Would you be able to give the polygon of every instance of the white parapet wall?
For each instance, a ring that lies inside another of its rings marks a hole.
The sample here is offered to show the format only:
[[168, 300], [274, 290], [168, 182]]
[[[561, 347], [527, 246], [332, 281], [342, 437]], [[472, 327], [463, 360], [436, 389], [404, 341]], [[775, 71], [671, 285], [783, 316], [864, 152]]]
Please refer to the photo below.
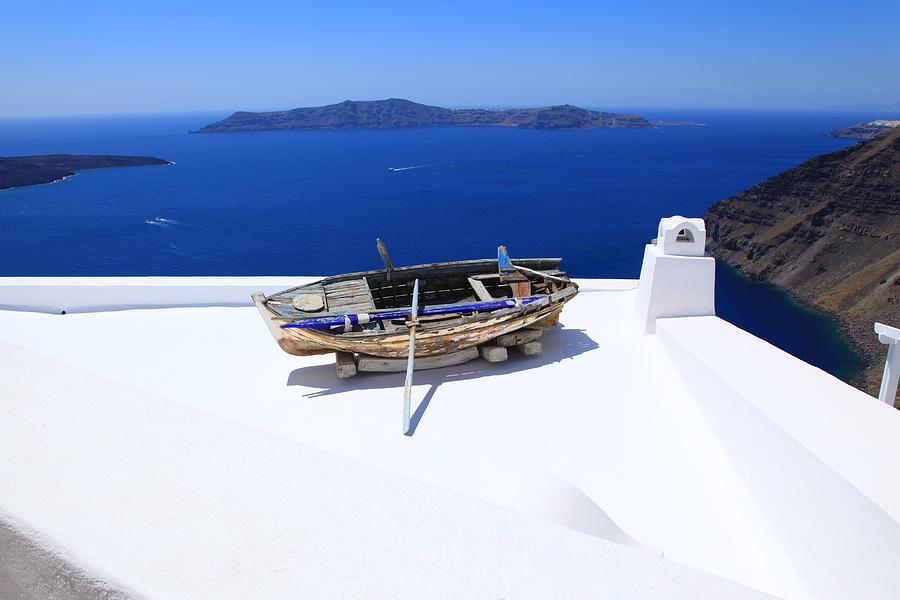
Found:
[[[249, 295], [255, 292], [270, 294], [318, 280], [320, 276], [172, 276], [168, 277], [0, 277], [0, 310], [26, 311], [54, 314], [98, 312], [150, 308], [248, 306], [253, 305]], [[637, 280], [623, 279], [577, 279], [581, 292], [623, 291], [636, 288]]]
[[648, 244], [645, 248], [636, 303], [639, 326], [644, 333], [654, 333], [656, 319], [669, 317], [706, 316], [715, 315], [715, 260], [705, 254], [706, 229], [702, 219], [689, 219], [679, 216], [661, 219], [655, 244]]
[[20, 277], [0, 278], [0, 310], [21, 310], [56, 314], [146, 308], [161, 308], [195, 306], [243, 306], [251, 304], [250, 293], [261, 291], [268, 294], [313, 281], [317, 278], [307, 276], [211, 277]]
[[[730, 401], [730, 397], [740, 396], [855, 488], [865, 494], [893, 519], [900, 524], [900, 488], [892, 474], [900, 457], [900, 412], [857, 389], [719, 318], [702, 317], [662, 319], [657, 323], [657, 336], [694, 396], [710, 407]], [[757, 450], [761, 456], [765, 450], [761, 442], [756, 440]], [[742, 422], [737, 430], [750, 426]], [[719, 391], [715, 390], [714, 382], [719, 382]]]

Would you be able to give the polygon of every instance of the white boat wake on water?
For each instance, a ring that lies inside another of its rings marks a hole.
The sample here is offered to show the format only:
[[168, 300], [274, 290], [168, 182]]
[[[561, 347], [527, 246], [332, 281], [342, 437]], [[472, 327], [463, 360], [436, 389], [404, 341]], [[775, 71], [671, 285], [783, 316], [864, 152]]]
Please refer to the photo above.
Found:
[[169, 219], [162, 217], [154, 217], [146, 219], [145, 223], [158, 226], [169, 227], [176, 225], [184, 225], [184, 223], [173, 219]]
[[389, 167], [386, 172], [396, 172], [429, 167], [434, 166], [433, 162], [432, 164], [417, 165], [413, 166], [399, 167]]

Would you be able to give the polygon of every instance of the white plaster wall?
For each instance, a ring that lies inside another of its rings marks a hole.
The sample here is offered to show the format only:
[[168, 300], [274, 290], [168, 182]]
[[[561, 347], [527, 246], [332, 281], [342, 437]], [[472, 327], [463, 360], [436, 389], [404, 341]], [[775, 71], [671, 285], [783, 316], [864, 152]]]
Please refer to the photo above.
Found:
[[[0, 585], [24, 599], [54, 597], [79, 599], [133, 597], [201, 599], [262, 598], [508, 598], [745, 599], [766, 597], [754, 591], [661, 558], [520, 515], [243, 426], [42, 357], [6, 343], [0, 346], [0, 509], [17, 519], [1, 548], [14, 551], [18, 566], [5, 571], [12, 580]], [[68, 584], [77, 565], [87, 565], [75, 584]], [[111, 573], [124, 585], [112, 584]]]
[[657, 319], [665, 317], [715, 315], [715, 260], [707, 256], [682, 256], [665, 254], [659, 246], [647, 244], [645, 248], [636, 300], [636, 312], [641, 332], [654, 333]]

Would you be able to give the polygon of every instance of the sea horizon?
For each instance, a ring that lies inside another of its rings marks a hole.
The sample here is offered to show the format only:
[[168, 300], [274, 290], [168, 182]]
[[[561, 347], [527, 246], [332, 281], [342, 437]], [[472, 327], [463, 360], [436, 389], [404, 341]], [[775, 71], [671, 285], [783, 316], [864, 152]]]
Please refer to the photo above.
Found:
[[[452, 103], [425, 101], [414, 98], [403, 98], [420, 104], [455, 109], [471, 109], [475, 108], [496, 109], [537, 108], [564, 105], [571, 105], [592, 110], [622, 114], [647, 113], [658, 119], [661, 115], [671, 113], [676, 117], [689, 113], [694, 114], [701, 113], [714, 114], [718, 113], [803, 114], [834, 115], [855, 122], [883, 118], [900, 118], [900, 105], [857, 107], [823, 106], [819, 107], [797, 106], [776, 106], [768, 107], [746, 106], [704, 106], [700, 104], [668, 105], [635, 105], [569, 101], [546, 103]], [[236, 106], [225, 108], [212, 108], [157, 110], [138, 110], [115, 112], [84, 112], [10, 115], [0, 113], [0, 122], [56, 120], [139, 118], [194, 116], [221, 118], [238, 111], [251, 112], [266, 112], [287, 111], [297, 108], [337, 104], [346, 100], [361, 101], [371, 101], [377, 98], [337, 98], [331, 101], [320, 104], [301, 101], [290, 105], [254, 106]]]

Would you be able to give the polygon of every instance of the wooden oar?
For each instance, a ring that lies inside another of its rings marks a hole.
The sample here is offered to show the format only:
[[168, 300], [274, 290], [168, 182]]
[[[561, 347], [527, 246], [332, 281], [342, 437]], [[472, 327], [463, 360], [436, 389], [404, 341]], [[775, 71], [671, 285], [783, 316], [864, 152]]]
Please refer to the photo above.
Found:
[[554, 276], [522, 266], [516, 265], [512, 263], [505, 246], [501, 245], [498, 248], [498, 269], [501, 275], [506, 274], [513, 270], [534, 275], [549, 280], [556, 281], [562, 283], [569, 283], [569, 280]]
[[570, 283], [570, 280], [547, 274], [543, 272], [534, 270], [529, 268], [509, 263], [511, 267], [518, 271], [531, 274], [545, 279], [554, 281], [562, 283]]
[[391, 271], [393, 270], [393, 266], [386, 247], [380, 238], [376, 238], [376, 244], [377, 250], [385, 267], [387, 280], [390, 280]]
[[402, 431], [404, 435], [408, 435], [410, 430], [410, 411], [411, 389], [413, 377], [415, 353], [415, 336], [416, 332], [418, 308], [418, 297], [419, 281], [417, 278], [414, 284], [412, 304], [408, 325], [410, 334], [409, 351], [404, 389], [403, 406], [403, 420]]

